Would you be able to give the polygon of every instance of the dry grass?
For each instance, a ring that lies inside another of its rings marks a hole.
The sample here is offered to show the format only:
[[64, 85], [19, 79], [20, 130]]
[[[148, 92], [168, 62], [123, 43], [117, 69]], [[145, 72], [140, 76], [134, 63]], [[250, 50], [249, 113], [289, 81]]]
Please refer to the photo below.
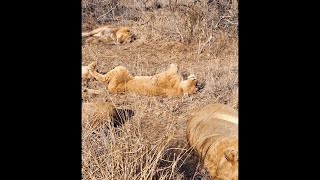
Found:
[[[138, 40], [130, 44], [114, 45], [103, 43], [94, 44], [86, 43], [82, 44], [82, 57], [83, 65], [87, 65], [94, 60], [98, 62], [97, 68], [100, 73], [106, 73], [114, 67], [120, 65], [126, 66], [133, 75], [152, 75], [166, 69], [170, 63], [177, 63], [181, 72], [184, 76], [194, 73], [200, 81], [205, 82], [205, 87], [202, 92], [187, 98], [175, 98], [147, 97], [134, 94], [122, 94], [110, 95], [104, 86], [95, 80], [83, 85], [83, 89], [88, 88], [102, 91], [97, 94], [83, 92], [83, 102], [105, 101], [114, 103], [116, 107], [132, 109], [135, 115], [119, 128], [105, 126], [95, 133], [90, 127], [83, 126], [82, 133], [82, 179], [194, 179], [198, 176], [202, 179], [209, 179], [198, 159], [189, 148], [186, 138], [186, 120], [190, 117], [191, 113], [210, 103], [224, 103], [238, 110], [238, 49], [237, 26], [237, 9], [235, 5], [237, 1], [216, 1], [210, 4], [200, 3], [192, 5], [186, 1], [179, 1], [159, 7], [155, 1], [146, 2], [141, 0], [125, 1], [126, 0], [113, 1], [83, 0], [83, 31], [92, 29], [102, 24], [114, 24], [130, 26], [138, 36]], [[88, 117], [82, 117], [84, 121], [89, 121]], [[158, 5], [165, 1], [158, 0]]]

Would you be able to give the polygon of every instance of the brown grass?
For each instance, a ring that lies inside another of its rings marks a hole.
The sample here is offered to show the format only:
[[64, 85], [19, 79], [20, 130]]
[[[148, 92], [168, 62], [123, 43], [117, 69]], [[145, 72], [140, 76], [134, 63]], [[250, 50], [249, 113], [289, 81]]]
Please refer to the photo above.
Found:
[[[151, 75], [165, 71], [170, 63], [177, 63], [183, 76], [194, 73], [200, 81], [205, 82], [205, 87], [202, 92], [187, 98], [173, 98], [147, 97], [134, 94], [122, 94], [110, 95], [103, 84], [93, 81], [83, 84], [83, 88], [95, 89], [101, 92], [96, 94], [86, 92], [82, 92], [82, 102], [88, 102], [104, 101], [113, 103], [116, 107], [132, 109], [135, 115], [120, 127], [116, 128], [106, 125], [97, 132], [87, 126], [82, 127], [82, 179], [194, 179], [198, 176], [202, 179], [209, 179], [197, 157], [189, 148], [186, 138], [186, 120], [190, 117], [191, 113], [210, 103], [224, 103], [238, 110], [238, 51], [237, 24], [237, 1], [216, 1], [210, 4], [202, 3], [193, 5], [184, 1], [175, 4], [173, 0], [171, 4], [157, 6], [156, 2], [150, 0], [145, 4], [143, 0], [124, 1], [126, 0], [113, 1], [83, 0], [83, 31], [95, 28], [102, 24], [112, 24], [130, 26], [139, 39], [131, 44], [115, 45], [104, 43], [83, 43], [82, 48], [82, 64], [87, 65], [93, 61], [98, 61], [97, 70], [101, 73], [106, 73], [114, 67], [120, 65], [125, 66], [134, 75]], [[88, 117], [82, 117], [85, 122]], [[165, 2], [159, 0], [158, 3]]]

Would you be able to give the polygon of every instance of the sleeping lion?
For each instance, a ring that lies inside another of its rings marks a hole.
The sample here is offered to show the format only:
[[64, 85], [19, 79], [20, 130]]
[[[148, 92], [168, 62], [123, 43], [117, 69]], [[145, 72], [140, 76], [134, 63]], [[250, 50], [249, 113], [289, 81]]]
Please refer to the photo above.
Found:
[[99, 39], [105, 41], [109, 41], [111, 40], [115, 42], [116, 44], [129, 43], [133, 42], [136, 38], [134, 34], [132, 33], [128, 27], [117, 27], [103, 26], [88, 32], [83, 32], [82, 35], [83, 39], [85, 37], [91, 36]]
[[170, 96], [188, 96], [197, 93], [199, 89], [198, 81], [195, 75], [191, 74], [187, 79], [188, 80], [183, 80], [182, 76], [178, 72], [178, 68], [176, 64], [170, 64], [169, 69], [161, 73], [157, 74], [153, 76], [132, 76], [129, 72], [126, 67], [118, 66], [113, 69], [105, 74], [99, 74], [95, 69], [96, 64], [97, 63], [93, 62], [88, 65], [89, 69], [89, 73], [96, 79], [100, 82], [105, 84], [109, 92], [113, 94], [117, 93], [130, 92], [136, 93], [141, 95], [152, 96], [161, 96], [165, 97]]
[[95, 130], [99, 129], [99, 128], [103, 127], [103, 125], [110, 123], [115, 127], [121, 126], [126, 121], [130, 119], [134, 114], [134, 113], [131, 109], [126, 109], [116, 108], [112, 103], [108, 102], [99, 101], [97, 102], [92, 102], [82, 103], [82, 118], [83, 127], [90, 127], [90, 129]]
[[211, 178], [219, 180], [238, 180], [238, 111], [230, 107], [223, 104], [209, 104], [191, 116], [193, 117], [187, 121], [187, 137], [188, 141], [191, 146], [199, 156], [204, 166], [210, 174]]

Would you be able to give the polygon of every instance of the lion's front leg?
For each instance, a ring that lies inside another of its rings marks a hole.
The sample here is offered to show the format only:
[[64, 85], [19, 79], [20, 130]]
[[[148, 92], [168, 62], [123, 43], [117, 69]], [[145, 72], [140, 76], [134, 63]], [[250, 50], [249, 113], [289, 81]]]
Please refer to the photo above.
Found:
[[123, 35], [119, 35], [121, 36], [117, 36], [116, 39], [116, 44], [122, 44], [123, 42], [122, 38], [123, 40]]
[[114, 44], [117, 44], [118, 40], [118, 39], [115, 32], [111, 31], [109, 36], [112, 40]]
[[177, 78], [178, 73], [178, 69], [177, 65], [172, 63], [169, 68], [165, 71], [155, 75], [152, 78], [152, 83], [158, 85], [165, 85], [163, 84], [169, 85], [168, 82], [173, 80], [180, 80], [179, 76], [178, 79]]

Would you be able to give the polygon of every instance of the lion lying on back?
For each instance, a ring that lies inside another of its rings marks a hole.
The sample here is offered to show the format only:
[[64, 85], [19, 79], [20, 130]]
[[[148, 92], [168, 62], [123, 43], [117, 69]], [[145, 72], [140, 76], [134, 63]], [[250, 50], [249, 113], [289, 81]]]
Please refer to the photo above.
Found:
[[185, 81], [178, 72], [177, 65], [173, 64], [170, 65], [169, 69], [161, 73], [157, 74], [153, 76], [132, 76], [126, 68], [122, 66], [118, 66], [113, 69], [106, 74], [100, 74], [97, 72], [95, 70], [96, 63], [94, 62], [88, 65], [89, 73], [96, 79], [107, 86], [107, 90], [111, 93], [131, 92], [136, 93], [141, 95], [154, 96], [178, 96], [189, 95], [194, 94], [198, 92], [198, 81], [196, 77], [192, 73]]
[[118, 27], [116, 28], [108, 26], [103, 26], [88, 32], [83, 32], [82, 35], [83, 39], [85, 37], [92, 36], [97, 38], [101, 40], [108, 41], [112, 40], [113, 41], [117, 44], [125, 43], [130, 43], [134, 41], [136, 39], [134, 34], [130, 31], [128, 27]]
[[190, 144], [194, 149], [200, 157], [202, 161], [204, 166], [207, 170], [213, 179], [222, 180], [238, 180], [238, 112], [232, 108], [227, 106], [223, 104], [209, 104], [194, 114], [192, 118], [188, 120], [187, 125], [187, 138]]

